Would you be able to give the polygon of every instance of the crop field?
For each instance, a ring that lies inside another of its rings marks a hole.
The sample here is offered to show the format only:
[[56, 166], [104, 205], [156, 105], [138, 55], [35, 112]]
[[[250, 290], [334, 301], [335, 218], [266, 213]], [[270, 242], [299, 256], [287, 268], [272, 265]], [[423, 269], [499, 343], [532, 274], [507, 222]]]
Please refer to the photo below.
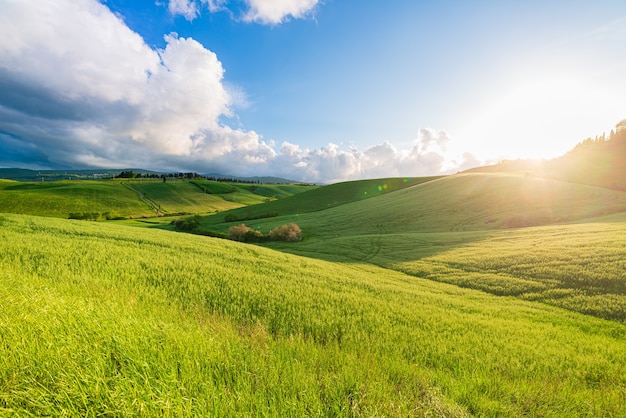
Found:
[[[319, 187], [284, 185], [234, 185], [203, 181], [115, 181], [32, 183], [0, 181], [0, 201], [12, 210], [45, 211], [60, 206], [61, 196], [77, 205], [99, 199], [103, 210], [124, 212], [124, 202], [159, 204], [163, 213], [207, 210], [211, 201], [229, 203], [222, 196], [238, 196], [255, 205], [209, 215], [202, 220], [203, 229], [225, 232], [234, 222], [225, 222], [224, 215], [250, 217], [249, 225], [265, 233], [276, 226], [295, 221], [303, 230], [304, 240], [296, 243], [271, 242], [260, 246], [164, 230], [173, 228], [167, 216], [104, 223], [0, 214], [0, 387], [0, 415], [323, 416], [626, 416], [626, 193], [519, 174], [474, 174], [439, 178], [370, 180]], [[46, 197], [50, 204], [38, 209], [34, 203]]]
[[493, 295], [409, 275], [363, 263], [334, 263], [280, 253], [260, 247], [192, 235], [90, 222], [48, 219], [16, 215], [0, 215], [0, 411], [7, 414], [54, 415], [141, 415], [376, 416], [623, 416], [626, 412], [626, 326], [531, 301]]
[[154, 212], [143, 202], [138, 198], [136, 193], [125, 188], [118, 181], [66, 181], [44, 182], [37, 183], [0, 180], [0, 212], [67, 218], [70, 213], [95, 212], [100, 213], [113, 212], [117, 215], [127, 217], [154, 216]]
[[[540, 301], [602, 318], [626, 322], [626, 218], [625, 213], [626, 193], [521, 175], [462, 175], [429, 182], [374, 199], [347, 204], [319, 212], [306, 213], [252, 221], [251, 226], [264, 231], [288, 222], [296, 222], [304, 232], [304, 241], [296, 245], [268, 244], [271, 248], [330, 261], [365, 262], [400, 271], [415, 276], [481, 290], [495, 294]], [[512, 221], [548, 225], [524, 228], [506, 228]], [[589, 223], [579, 223], [584, 219], [607, 213], [616, 213]], [[214, 225], [224, 231], [229, 224]], [[569, 221], [554, 225], [556, 220]]]
[[143, 194], [148, 199], [154, 203], [164, 214], [179, 213], [208, 213], [226, 210], [242, 206], [243, 205], [234, 202], [230, 202], [224, 199], [219, 195], [209, 194], [205, 193], [189, 181], [170, 179], [166, 182], [156, 179], [154, 180], [148, 180], [125, 182], [133, 189]]
[[[394, 178], [365, 180], [339, 183], [317, 188], [308, 187], [305, 193], [299, 194], [258, 206], [241, 208], [226, 212], [238, 218], [257, 218], [269, 213], [279, 216], [297, 216], [303, 213], [317, 212], [349, 203], [358, 202], [386, 194], [439, 178], [440, 177], [422, 177], [418, 178]], [[209, 229], [223, 229], [224, 214], [214, 217], [207, 217], [202, 224]]]
[[227, 183], [205, 182], [218, 190], [235, 190], [231, 193], [207, 193], [195, 184], [203, 181], [186, 181], [175, 179], [169, 179], [165, 182], [158, 179], [125, 179], [35, 182], [19, 182], [0, 179], [0, 213], [12, 213], [67, 218], [72, 214], [97, 214], [97, 218], [146, 218], [183, 213], [210, 213], [265, 202], [268, 198], [267, 194], [272, 191], [281, 198], [291, 194], [311, 190], [313, 186], [295, 185], [257, 185], [259, 193], [255, 193], [251, 185], [240, 186]]
[[403, 272], [414, 276], [481, 290], [497, 295], [540, 301], [602, 318], [626, 322], [626, 222], [615, 222], [536, 227], [501, 231], [367, 235], [331, 238], [319, 241], [312, 239], [297, 246], [273, 244], [276, 248], [302, 255], [334, 261], [347, 260], [370, 263]]

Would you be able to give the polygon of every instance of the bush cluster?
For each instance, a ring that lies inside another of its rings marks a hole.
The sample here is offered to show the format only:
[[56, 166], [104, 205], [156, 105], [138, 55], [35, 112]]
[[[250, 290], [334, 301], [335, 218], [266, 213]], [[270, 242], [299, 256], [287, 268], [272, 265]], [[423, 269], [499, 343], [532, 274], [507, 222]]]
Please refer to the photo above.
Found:
[[230, 227], [228, 231], [228, 238], [232, 240], [243, 242], [256, 242], [277, 241], [296, 242], [302, 240], [302, 232], [300, 228], [297, 224], [292, 223], [280, 226], [273, 229], [266, 236], [260, 231], [253, 229], [242, 223], [242, 224]]
[[301, 241], [302, 237], [302, 232], [300, 228], [297, 224], [291, 223], [272, 229], [269, 233], [270, 240], [275, 241], [281, 241], [294, 242]]
[[171, 222], [176, 229], [188, 232], [192, 232], [196, 231], [199, 227], [202, 218], [198, 215], [194, 215], [196, 216], [190, 217], [177, 219]]

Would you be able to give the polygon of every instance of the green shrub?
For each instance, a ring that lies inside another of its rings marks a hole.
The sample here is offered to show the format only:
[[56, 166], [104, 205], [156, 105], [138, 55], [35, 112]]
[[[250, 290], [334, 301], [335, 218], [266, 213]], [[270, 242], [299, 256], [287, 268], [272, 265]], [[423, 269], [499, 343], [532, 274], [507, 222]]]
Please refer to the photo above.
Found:
[[242, 224], [230, 227], [228, 230], [228, 238], [232, 240], [243, 242], [253, 242], [280, 241], [295, 242], [302, 240], [302, 232], [298, 225], [293, 223], [274, 228], [270, 231], [268, 235], [264, 235], [262, 232], [249, 227], [242, 223]]
[[194, 217], [183, 218], [172, 221], [172, 223], [177, 230], [181, 230], [189, 232], [192, 232], [197, 230], [199, 226], [202, 218], [198, 215], [192, 216]]

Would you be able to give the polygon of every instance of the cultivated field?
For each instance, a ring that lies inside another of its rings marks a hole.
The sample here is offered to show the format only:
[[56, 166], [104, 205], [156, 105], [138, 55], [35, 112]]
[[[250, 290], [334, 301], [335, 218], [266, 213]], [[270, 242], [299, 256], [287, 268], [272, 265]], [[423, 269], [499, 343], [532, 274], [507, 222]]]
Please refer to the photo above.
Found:
[[0, 216], [1, 283], [0, 406], [5, 413], [44, 415], [235, 415], [276, 416], [338, 415], [555, 416], [621, 416], [626, 414], [626, 327], [622, 324], [510, 297], [501, 297], [415, 277], [363, 263], [334, 263], [289, 255], [254, 246], [191, 235], [97, 223], [5, 215]]
[[211, 213], [265, 202], [273, 191], [272, 198], [281, 198], [314, 189], [314, 186], [294, 185], [266, 185], [258, 186], [258, 191], [254, 189], [254, 185], [244, 185], [196, 180], [169, 179], [165, 182], [159, 179], [122, 179], [38, 182], [19, 182], [0, 179], [0, 213], [13, 213], [66, 218], [73, 214], [95, 214], [91, 218], [141, 218], [182, 214]]
[[[418, 277], [447, 282], [492, 293], [540, 301], [608, 319], [626, 322], [626, 199], [626, 193], [594, 187], [515, 174], [473, 174], [453, 176], [412, 187], [378, 198], [344, 205], [321, 212], [299, 214], [253, 221], [253, 225], [264, 230], [286, 222], [297, 222], [304, 232], [305, 240], [297, 245], [271, 244], [272, 248], [331, 261], [365, 262], [400, 271]], [[219, 220], [223, 216], [209, 216], [203, 225], [212, 226], [210, 219]], [[519, 225], [545, 225], [523, 228]], [[230, 224], [214, 225], [223, 229]]]
[[[626, 416], [626, 193], [518, 174], [473, 174], [434, 179], [382, 179], [325, 186], [291, 196], [279, 196], [263, 186], [246, 192], [271, 202], [205, 216], [200, 227], [220, 233], [243, 221], [224, 222], [227, 215], [248, 219], [249, 225], [265, 233], [276, 226], [295, 221], [303, 230], [304, 240], [296, 243], [271, 242], [261, 246], [163, 230], [163, 222], [146, 219], [154, 229], [136, 228], [118, 224], [0, 214], [0, 323], [0, 415], [323, 416]], [[220, 183], [208, 192], [209, 183], [131, 183], [132, 188], [169, 211], [178, 210], [175, 203], [199, 195], [237, 194]], [[188, 200], [185, 207], [194, 207], [200, 200]]]

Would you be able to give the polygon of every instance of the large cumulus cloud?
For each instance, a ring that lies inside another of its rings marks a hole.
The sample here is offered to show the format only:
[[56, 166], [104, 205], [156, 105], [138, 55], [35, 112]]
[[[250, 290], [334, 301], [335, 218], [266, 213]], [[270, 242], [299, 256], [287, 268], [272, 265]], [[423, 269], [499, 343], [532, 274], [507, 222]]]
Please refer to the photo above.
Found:
[[[450, 167], [443, 157], [448, 139], [446, 133], [430, 130], [420, 131], [411, 150], [398, 150], [388, 141], [361, 151], [330, 144], [319, 149], [303, 149], [295, 143], [267, 141], [257, 132], [231, 128], [220, 123], [220, 117], [232, 114], [233, 94], [223, 83], [224, 70], [217, 56], [195, 40], [170, 34], [165, 36], [166, 46], [162, 49], [151, 48], [104, 5], [95, 0], [40, 0], [35, 3], [18, 0], [0, 0], [0, 165], [46, 168], [75, 167], [147, 168], [157, 170], [193, 170], [201, 173], [218, 172], [234, 175], [278, 175], [305, 181], [323, 182], [368, 177], [433, 174], [462, 165], [461, 160]], [[193, 12], [188, 2], [178, 1], [176, 10]], [[213, 0], [208, 5], [217, 8], [224, 2]]]

